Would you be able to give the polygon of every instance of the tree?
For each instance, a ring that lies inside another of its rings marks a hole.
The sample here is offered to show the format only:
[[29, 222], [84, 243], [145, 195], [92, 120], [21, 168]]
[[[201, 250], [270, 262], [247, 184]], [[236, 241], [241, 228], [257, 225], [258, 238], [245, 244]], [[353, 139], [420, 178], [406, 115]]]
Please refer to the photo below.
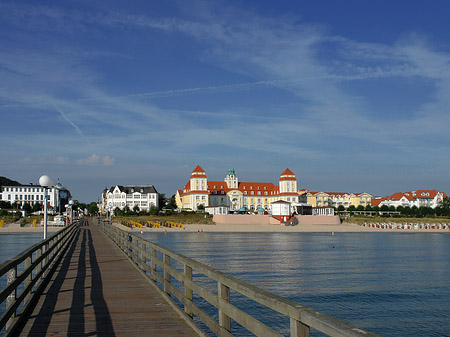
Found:
[[35, 212], [37, 212], [41, 210], [43, 205], [41, 204], [43, 203], [37, 202], [33, 205], [32, 210], [33, 214]]
[[167, 202], [166, 207], [172, 209], [177, 209], [176, 198], [175, 199], [175, 194], [169, 199], [167, 199]]
[[91, 202], [88, 207], [88, 211], [90, 215], [96, 215], [97, 211], [98, 213], [98, 208], [97, 203], [93, 202]]
[[358, 211], [364, 211], [365, 210], [363, 205], [358, 205], [356, 209]]
[[365, 211], [372, 211], [372, 206], [370, 205], [366, 205], [365, 207]]
[[29, 203], [26, 203], [24, 204], [22, 209], [27, 213], [25, 214], [28, 214], [32, 212], [32, 208]]
[[119, 216], [123, 215], [123, 211], [118, 207], [116, 207], [113, 212], [115, 216]]
[[154, 205], [153, 204], [150, 208], [150, 212], [149, 210], [150, 215], [157, 215], [159, 213], [159, 209]]
[[133, 208], [133, 212], [137, 215], [139, 215], [140, 209], [141, 208], [137, 205], [136, 204]]
[[345, 211], [345, 207], [343, 205], [339, 205], [337, 209], [339, 213], [340, 212], [344, 212]]
[[129, 205], [126, 205], [123, 210], [123, 214], [125, 215], [129, 215], [129, 214], [131, 211], [129, 207], [127, 206]]
[[204, 205], [203, 204], [199, 204], [197, 208], [197, 210], [202, 211], [205, 209]]
[[0, 208], [3, 209], [8, 209], [12, 208], [11, 203], [7, 201], [0, 200]]
[[158, 204], [160, 209], [161, 209], [165, 208], [166, 202], [166, 198], [164, 193], [160, 193], [158, 196]]

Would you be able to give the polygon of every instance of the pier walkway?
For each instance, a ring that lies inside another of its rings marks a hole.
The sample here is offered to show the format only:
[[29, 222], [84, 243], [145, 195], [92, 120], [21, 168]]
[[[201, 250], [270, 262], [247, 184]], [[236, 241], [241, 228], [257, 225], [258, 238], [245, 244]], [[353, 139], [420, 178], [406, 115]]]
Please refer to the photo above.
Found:
[[198, 336], [194, 329], [177, 313], [157, 291], [138, 271], [127, 258], [95, 224], [86, 222], [79, 230], [48, 285], [22, 331], [21, 336], [166, 336]]

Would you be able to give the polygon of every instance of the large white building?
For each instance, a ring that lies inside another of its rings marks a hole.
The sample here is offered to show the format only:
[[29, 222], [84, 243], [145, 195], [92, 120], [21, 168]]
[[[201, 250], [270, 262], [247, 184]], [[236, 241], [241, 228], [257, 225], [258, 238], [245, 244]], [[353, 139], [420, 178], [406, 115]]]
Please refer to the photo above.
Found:
[[152, 206], [159, 208], [159, 196], [157, 191], [153, 185], [135, 186], [125, 186], [117, 185], [115, 186], [104, 190], [102, 196], [102, 202], [100, 210], [104, 212], [110, 208], [113, 210], [118, 208], [122, 210], [127, 206], [131, 211], [136, 206], [138, 206], [140, 211], [149, 211]]
[[[31, 185], [7, 186], [1, 186], [0, 200], [11, 203], [12, 207], [22, 208], [27, 203], [32, 207], [37, 203], [44, 204], [44, 188], [39, 185], [29, 184]], [[54, 186], [48, 189], [48, 204], [50, 213], [63, 213], [65, 210], [65, 206], [71, 198], [70, 191], [66, 188], [64, 188], [59, 182]]]
[[198, 165], [192, 172], [189, 180], [185, 185], [183, 190], [178, 190], [176, 196], [177, 205], [179, 209], [183, 209], [198, 210], [200, 205], [206, 208], [210, 208], [216, 206], [224, 206], [234, 213], [243, 210], [249, 210], [262, 212], [271, 210], [271, 204], [281, 200], [290, 203], [298, 203], [297, 180], [295, 175], [291, 170], [287, 169], [281, 173], [278, 182], [278, 186], [272, 183], [254, 182], [243, 182], [239, 181], [234, 169], [229, 169], [223, 181], [213, 181], [208, 179], [204, 170]]

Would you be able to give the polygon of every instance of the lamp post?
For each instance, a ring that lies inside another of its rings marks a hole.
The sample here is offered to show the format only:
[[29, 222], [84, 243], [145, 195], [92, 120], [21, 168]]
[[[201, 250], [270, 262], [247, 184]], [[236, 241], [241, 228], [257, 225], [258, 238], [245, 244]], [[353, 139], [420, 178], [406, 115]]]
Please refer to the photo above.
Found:
[[73, 220], [73, 207], [74, 201], [72, 200], [69, 201], [70, 213], [70, 224], [72, 224]]
[[39, 179], [39, 183], [44, 189], [44, 240], [47, 239], [47, 204], [48, 194], [47, 189], [53, 185], [53, 183], [51, 179], [46, 175], [42, 175]]

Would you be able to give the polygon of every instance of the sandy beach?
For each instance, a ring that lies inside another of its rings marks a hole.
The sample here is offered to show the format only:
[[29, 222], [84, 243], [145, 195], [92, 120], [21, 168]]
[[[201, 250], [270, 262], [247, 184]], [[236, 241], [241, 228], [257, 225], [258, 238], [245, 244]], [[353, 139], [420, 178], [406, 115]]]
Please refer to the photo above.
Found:
[[[283, 232], [330, 233], [349, 232], [347, 233], [370, 232], [412, 233], [446, 233], [450, 234], [450, 230], [446, 229], [387, 229], [363, 227], [357, 224], [348, 223], [339, 225], [310, 225], [302, 224], [294, 226], [272, 225], [243, 225], [217, 224], [213, 225], [197, 224], [190, 224], [184, 225], [184, 228], [169, 228], [165, 227], [157, 228], [151, 228], [145, 227], [141, 228], [135, 227], [131, 229], [118, 223], [112, 223], [117, 227], [127, 231], [140, 233], [141, 231], [148, 232]], [[43, 226], [32, 227], [31, 223], [23, 227], [16, 223], [9, 223], [0, 228], [0, 233], [43, 233]], [[48, 226], [48, 232], [55, 232], [63, 228], [62, 227]]]
[[[34, 227], [30, 224], [26, 224], [25, 226], [21, 227], [19, 223], [7, 223], [2, 227], [0, 229], [0, 234], [5, 233], [43, 233], [43, 227], [38, 225], [39, 226]], [[64, 227], [54, 226], [48, 226], [47, 228], [47, 232], [56, 232], [62, 229]]]

